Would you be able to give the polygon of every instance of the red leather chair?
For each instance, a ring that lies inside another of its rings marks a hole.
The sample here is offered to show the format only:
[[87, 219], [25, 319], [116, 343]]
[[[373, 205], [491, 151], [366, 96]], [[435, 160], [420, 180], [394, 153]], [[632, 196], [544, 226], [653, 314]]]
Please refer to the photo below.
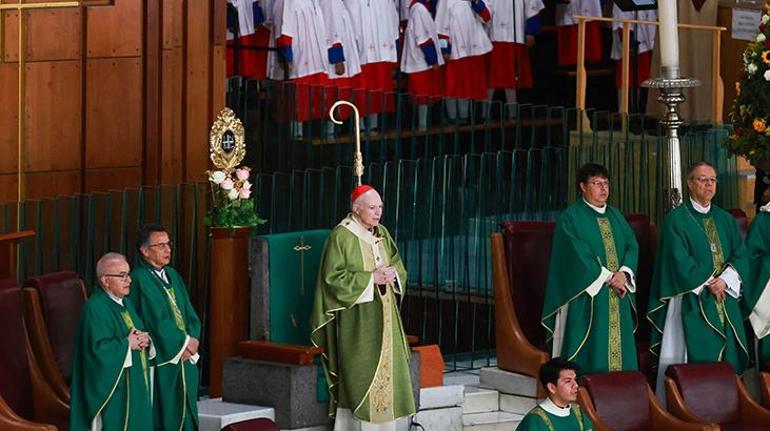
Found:
[[277, 425], [271, 420], [266, 418], [259, 418], [231, 424], [223, 428], [222, 431], [278, 431], [279, 429]]
[[637, 270], [635, 275], [637, 287], [636, 293], [637, 319], [637, 329], [635, 335], [639, 368], [648, 378], [649, 383], [654, 381], [654, 376], [651, 370], [650, 352], [649, 352], [651, 327], [649, 322], [646, 318], [646, 312], [649, 301], [650, 287], [653, 270], [655, 243], [653, 228], [649, 216], [642, 214], [627, 214], [626, 218], [636, 237], [639, 247], [639, 257]]
[[763, 404], [765, 408], [770, 408], [770, 361], [766, 361], [762, 366], [759, 374], [760, 382], [760, 388]]
[[69, 429], [69, 406], [56, 395], [43, 376], [32, 353], [24, 322], [22, 310], [22, 292], [20, 286], [14, 281], [0, 282], [0, 331], [3, 335], [0, 339], [0, 423], [0, 430], [57, 430], [64, 431]]
[[70, 400], [69, 384], [72, 371], [72, 350], [80, 312], [87, 298], [83, 283], [78, 274], [70, 271], [61, 271], [27, 279], [23, 290], [25, 302], [25, 315], [32, 348], [35, 356], [45, 377], [60, 398], [66, 402]]
[[[491, 238], [493, 279], [495, 303], [495, 328], [498, 365], [500, 369], [535, 377], [537, 376], [541, 365], [549, 359], [549, 354], [545, 350], [545, 333], [540, 322], [546, 284], [547, 271], [555, 222], [506, 222], [502, 224], [504, 234], [494, 233]], [[542, 388], [538, 388], [543, 396]]]
[[704, 424], [719, 424], [722, 430], [770, 430], [770, 412], [752, 400], [746, 388], [729, 363], [721, 362], [716, 363], [682, 364], [669, 366], [666, 371], [665, 386], [669, 411], [682, 420]]
[[738, 223], [741, 232], [744, 239], [748, 231], [749, 225], [750, 223], [746, 213], [742, 209], [735, 208], [727, 211], [731, 213]]
[[650, 430], [673, 431], [702, 431], [711, 430], [713, 426], [689, 423], [675, 417], [662, 408], [650, 388], [645, 377], [642, 373], [634, 371], [625, 371], [602, 374], [585, 375], [581, 378], [578, 396], [578, 402], [594, 424], [594, 430], [599, 431], [635, 431]]

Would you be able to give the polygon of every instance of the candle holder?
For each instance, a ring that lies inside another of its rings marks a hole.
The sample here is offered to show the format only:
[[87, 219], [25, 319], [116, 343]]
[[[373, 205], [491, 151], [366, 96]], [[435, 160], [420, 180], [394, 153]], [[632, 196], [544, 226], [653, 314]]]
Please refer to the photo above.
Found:
[[682, 203], [681, 159], [679, 133], [679, 128], [684, 122], [678, 113], [678, 106], [686, 100], [683, 92], [685, 88], [690, 88], [700, 86], [700, 80], [679, 77], [679, 68], [663, 68], [663, 75], [668, 77], [659, 77], [646, 80], [641, 85], [645, 87], [658, 89], [660, 93], [657, 100], [666, 106], [666, 112], [660, 120], [661, 125], [666, 129], [666, 141], [669, 157], [669, 190], [667, 202], [667, 210], [672, 209]]

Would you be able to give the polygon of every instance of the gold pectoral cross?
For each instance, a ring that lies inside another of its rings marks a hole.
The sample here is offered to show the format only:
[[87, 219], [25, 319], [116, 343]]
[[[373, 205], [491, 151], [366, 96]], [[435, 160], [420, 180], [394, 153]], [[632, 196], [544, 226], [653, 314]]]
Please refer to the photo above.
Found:
[[294, 246], [293, 249], [296, 252], [300, 253], [300, 266], [299, 270], [300, 278], [300, 297], [305, 295], [304, 270], [304, 253], [312, 249], [312, 246], [305, 244], [304, 240], [304, 236], [300, 236], [299, 244]]

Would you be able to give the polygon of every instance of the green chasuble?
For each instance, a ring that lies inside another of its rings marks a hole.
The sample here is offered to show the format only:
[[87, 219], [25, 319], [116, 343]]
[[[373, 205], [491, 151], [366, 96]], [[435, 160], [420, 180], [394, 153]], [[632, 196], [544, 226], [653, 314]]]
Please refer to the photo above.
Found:
[[[638, 258], [638, 244], [634, 233], [621, 212], [607, 204], [605, 213], [601, 214], [592, 208], [582, 199], [571, 205], [559, 216], [555, 229], [542, 317], [542, 324], [546, 327], [548, 343], [553, 356], [561, 356], [580, 365], [580, 374], [601, 373], [611, 371], [638, 369], [634, 337], [636, 313], [633, 277], [636, 271]], [[628, 279], [626, 295], [621, 299], [605, 282], [612, 272], [625, 271]]]
[[114, 301], [98, 286], [82, 309], [76, 334], [73, 355], [73, 373], [71, 383], [71, 404], [70, 427], [72, 431], [91, 430], [92, 423], [97, 416], [101, 417], [102, 430], [127, 430], [146, 431], [152, 429], [153, 423], [150, 388], [150, 373], [147, 351], [131, 350], [131, 366], [125, 367], [129, 346], [127, 338], [131, 328], [143, 329], [142, 322], [127, 299], [123, 299], [123, 306]]
[[559, 409], [550, 400], [546, 400], [527, 414], [523, 419], [516, 429], [516, 431], [589, 431], [593, 430], [593, 425], [591, 421], [580, 408], [576, 402], [569, 407], [569, 415], [564, 416], [555, 414]]
[[155, 429], [164, 431], [185, 430], [194, 430], [198, 428], [197, 402], [199, 375], [197, 366], [190, 361], [179, 361], [178, 356], [185, 345], [187, 335], [200, 340], [201, 322], [190, 302], [186, 287], [177, 271], [169, 266], [163, 267], [169, 283], [163, 280], [146, 261], [141, 258], [131, 273], [132, 282], [130, 296], [147, 327], [157, 351], [154, 388]]
[[[406, 287], [406, 272], [395, 244], [386, 228], [381, 225], [369, 232], [356, 221], [353, 215], [348, 215], [330, 234], [322, 254], [311, 321], [311, 341], [324, 349], [323, 362], [330, 394], [329, 413], [333, 418], [338, 407], [351, 410], [354, 417], [363, 421], [378, 423], [388, 422], [414, 413], [415, 409], [408, 361], [409, 350], [399, 313], [399, 302], [395, 294], [404, 295]], [[373, 283], [372, 270], [387, 265], [395, 266], [398, 276], [397, 284], [388, 285], [385, 295]]]
[[758, 358], [756, 358], [761, 365], [770, 360], [770, 340], [767, 336], [770, 332], [770, 213], [764, 206], [757, 214], [752, 223], [747, 236], [746, 243], [751, 261], [752, 277], [751, 282], [743, 284], [743, 299], [741, 303], [746, 321], [747, 334], [756, 337]]
[[[736, 221], [732, 215], [712, 204], [707, 214], [702, 214], [694, 209], [689, 198], [685, 197], [684, 202], [667, 215], [658, 236], [658, 249], [651, 288], [648, 318], [652, 324], [651, 349], [654, 363], [682, 359], [666, 351], [680, 349], [679, 336], [672, 334], [674, 341], [671, 347], [662, 345], [669, 305], [674, 298], [681, 302], [681, 313], [682, 329], [688, 362], [709, 362], [728, 361], [740, 375], [745, 369], [749, 360], [739, 300], [728, 294], [723, 302], [718, 302], [713, 294], [704, 286], [696, 295], [695, 290], [700, 287], [712, 276], [719, 276], [729, 264], [745, 282], [750, 279], [748, 254]], [[671, 321], [674, 329], [680, 326]], [[678, 315], [669, 318], [678, 319]]]

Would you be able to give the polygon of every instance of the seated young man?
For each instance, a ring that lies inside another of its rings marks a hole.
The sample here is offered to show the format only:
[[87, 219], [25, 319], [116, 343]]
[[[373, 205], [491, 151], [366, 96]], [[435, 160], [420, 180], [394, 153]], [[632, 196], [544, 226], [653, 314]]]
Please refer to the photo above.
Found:
[[528, 413], [516, 429], [518, 431], [547, 431], [551, 430], [568, 431], [589, 431], [593, 429], [591, 421], [581, 410], [576, 402], [578, 390], [577, 375], [578, 365], [559, 357], [555, 357], [541, 366], [539, 373], [539, 380], [548, 392], [548, 398], [542, 402]]

